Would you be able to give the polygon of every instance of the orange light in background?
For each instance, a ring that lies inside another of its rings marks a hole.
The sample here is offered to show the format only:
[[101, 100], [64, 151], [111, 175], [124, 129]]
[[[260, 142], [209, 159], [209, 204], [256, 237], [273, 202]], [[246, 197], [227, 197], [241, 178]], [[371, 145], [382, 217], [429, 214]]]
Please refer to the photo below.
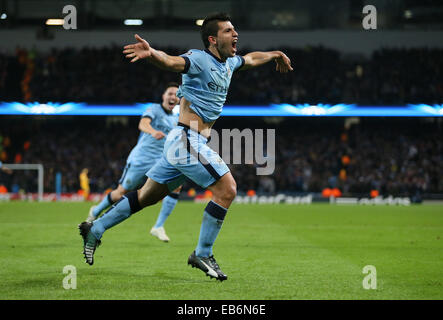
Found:
[[345, 169], [341, 169], [339, 175], [340, 180], [345, 181], [347, 178], [347, 174]]
[[325, 188], [324, 190], [323, 188], [322, 195], [323, 197], [328, 198], [332, 195], [332, 190], [329, 188]]
[[9, 147], [11, 145], [11, 141], [9, 137], [5, 137], [4, 141], [3, 142], [3, 146], [5, 147]]
[[24, 145], [23, 149], [26, 150], [28, 150], [29, 149], [31, 144], [30, 145], [30, 141], [26, 141], [24, 144]]
[[350, 157], [347, 155], [343, 155], [345, 156], [342, 156], [341, 160], [343, 165], [347, 166], [348, 164], [349, 166], [350, 161]]
[[17, 153], [15, 157], [15, 158], [14, 162], [17, 163], [21, 163], [22, 161], [22, 155], [19, 153]]
[[370, 194], [371, 198], [375, 198], [379, 196], [379, 194], [378, 190], [371, 190]]
[[189, 189], [187, 194], [188, 194], [189, 197], [195, 197], [196, 193], [196, 192], [194, 188], [190, 188], [192, 189]]
[[204, 194], [204, 197], [207, 198], [212, 198], [212, 194], [213, 195], [211, 191], [210, 190], [206, 190]]
[[0, 185], [0, 194], [4, 194], [8, 192], [7, 188], [3, 185]]
[[331, 195], [336, 198], [341, 197], [342, 193], [341, 192], [338, 188], [335, 188], [331, 190]]
[[247, 196], [250, 197], [252, 197], [256, 195], [256, 194], [255, 190], [248, 190], [247, 192]]

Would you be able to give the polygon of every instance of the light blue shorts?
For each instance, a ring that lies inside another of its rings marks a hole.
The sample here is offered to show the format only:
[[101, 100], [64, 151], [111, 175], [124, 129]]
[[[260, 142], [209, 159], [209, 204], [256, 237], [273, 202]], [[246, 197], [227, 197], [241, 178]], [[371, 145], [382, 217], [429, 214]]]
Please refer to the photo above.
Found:
[[161, 184], [167, 184], [170, 191], [174, 190], [183, 183], [186, 177], [202, 187], [206, 188], [214, 183], [224, 175], [229, 172], [229, 168], [218, 154], [207, 145], [208, 139], [180, 122], [168, 135], [165, 144], [162, 156], [158, 162], [146, 173], [146, 176]]
[[132, 164], [129, 162], [127, 162], [122, 175], [119, 182], [123, 187], [124, 189], [130, 191], [135, 190], [142, 186], [146, 181], [146, 172], [151, 169], [155, 162], [152, 162], [146, 165], [142, 166]]

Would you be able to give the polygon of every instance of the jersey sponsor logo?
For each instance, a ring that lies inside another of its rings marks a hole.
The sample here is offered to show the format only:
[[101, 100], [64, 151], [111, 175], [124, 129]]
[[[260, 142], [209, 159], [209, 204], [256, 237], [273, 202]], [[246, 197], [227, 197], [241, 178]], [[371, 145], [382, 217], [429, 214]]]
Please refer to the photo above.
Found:
[[228, 89], [227, 87], [224, 87], [213, 82], [210, 82], [207, 84], [210, 90], [221, 93], [227, 93]]

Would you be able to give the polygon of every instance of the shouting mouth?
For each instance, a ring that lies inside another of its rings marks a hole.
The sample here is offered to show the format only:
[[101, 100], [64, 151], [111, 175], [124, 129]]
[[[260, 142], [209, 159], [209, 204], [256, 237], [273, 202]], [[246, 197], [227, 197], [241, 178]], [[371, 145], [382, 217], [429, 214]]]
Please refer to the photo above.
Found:
[[236, 53], [237, 50], [237, 46], [236, 48], [238, 40], [236, 39], [235, 38], [232, 42], [232, 48]]
[[171, 99], [169, 100], [168, 101], [168, 107], [171, 109], [175, 107], [177, 103], [176, 99]]

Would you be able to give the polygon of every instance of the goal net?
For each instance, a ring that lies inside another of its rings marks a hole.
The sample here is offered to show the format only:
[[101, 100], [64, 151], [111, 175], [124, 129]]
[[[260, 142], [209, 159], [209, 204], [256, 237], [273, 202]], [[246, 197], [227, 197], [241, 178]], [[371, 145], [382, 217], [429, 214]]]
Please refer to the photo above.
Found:
[[[29, 170], [37, 171], [37, 189], [38, 201], [42, 201], [43, 199], [44, 181], [44, 168], [42, 164], [12, 164], [4, 163], [1, 165], [5, 168], [12, 170], [13, 172], [16, 171], [17, 173]], [[1, 185], [1, 180], [0, 183]], [[26, 190], [29, 191], [31, 190]]]

